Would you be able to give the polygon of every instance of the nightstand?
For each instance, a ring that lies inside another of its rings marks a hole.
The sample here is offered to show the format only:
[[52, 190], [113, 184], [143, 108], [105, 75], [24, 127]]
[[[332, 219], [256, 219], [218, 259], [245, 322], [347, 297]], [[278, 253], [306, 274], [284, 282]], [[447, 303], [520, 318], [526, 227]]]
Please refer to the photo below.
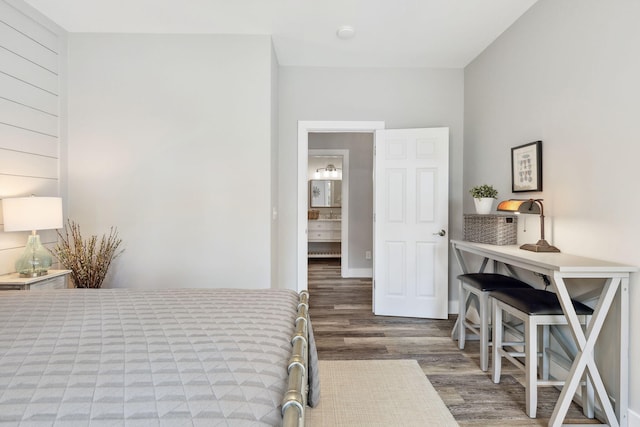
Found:
[[49, 270], [47, 275], [36, 277], [20, 277], [18, 273], [14, 273], [0, 276], [0, 291], [5, 290], [37, 290], [60, 289], [64, 289], [69, 287], [68, 275], [72, 272], [69, 270]]

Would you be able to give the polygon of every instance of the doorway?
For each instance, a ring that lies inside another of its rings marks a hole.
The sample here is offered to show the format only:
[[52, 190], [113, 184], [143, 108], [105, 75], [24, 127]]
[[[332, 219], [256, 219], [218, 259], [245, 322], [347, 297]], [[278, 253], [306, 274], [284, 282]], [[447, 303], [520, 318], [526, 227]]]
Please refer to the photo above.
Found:
[[341, 270], [341, 277], [348, 277], [347, 271], [349, 248], [349, 164], [349, 149], [318, 148], [314, 146], [325, 146], [324, 141], [318, 141], [314, 144], [315, 136], [325, 136], [329, 134], [312, 134], [310, 138], [308, 173], [311, 193], [311, 183], [334, 183], [335, 191], [322, 195], [333, 194], [330, 204], [327, 200], [316, 200], [309, 194], [311, 201], [309, 207], [318, 217], [313, 216], [317, 221], [312, 220], [310, 215], [308, 229], [316, 227], [317, 231], [308, 233], [308, 258], [336, 258], [340, 260]]
[[309, 133], [325, 133], [346, 132], [369, 133], [373, 134], [376, 130], [384, 129], [384, 122], [378, 121], [367, 122], [357, 121], [300, 121], [298, 124], [298, 193], [297, 198], [298, 202], [297, 223], [297, 273], [298, 291], [304, 290], [308, 288], [307, 278], [308, 266], [307, 249], [308, 233], [307, 229], [308, 199], [308, 165], [309, 143]]

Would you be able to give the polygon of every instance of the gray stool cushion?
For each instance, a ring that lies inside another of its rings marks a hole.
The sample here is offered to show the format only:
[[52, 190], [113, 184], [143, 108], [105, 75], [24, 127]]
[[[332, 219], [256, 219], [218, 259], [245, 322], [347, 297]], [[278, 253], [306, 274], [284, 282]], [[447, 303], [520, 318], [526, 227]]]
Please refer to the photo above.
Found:
[[464, 283], [483, 292], [497, 290], [515, 288], [526, 288], [533, 289], [530, 285], [515, 278], [500, 274], [490, 273], [470, 273], [468, 274], [463, 274], [458, 276], [458, 279], [462, 280]]
[[[503, 289], [490, 292], [490, 296], [507, 304], [528, 315], [562, 315], [563, 313], [561, 305], [556, 294], [552, 292], [536, 289]], [[594, 312], [591, 308], [577, 301], [572, 300], [575, 310], [578, 315], [590, 315]]]

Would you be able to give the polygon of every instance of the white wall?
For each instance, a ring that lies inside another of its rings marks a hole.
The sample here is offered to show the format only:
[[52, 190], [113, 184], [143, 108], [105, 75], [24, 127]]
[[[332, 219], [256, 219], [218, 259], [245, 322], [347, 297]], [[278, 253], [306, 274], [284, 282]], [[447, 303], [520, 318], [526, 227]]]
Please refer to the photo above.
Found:
[[[270, 212], [271, 221], [270, 250], [271, 287], [278, 288], [286, 288], [287, 286], [279, 281], [278, 260], [278, 235], [279, 237], [278, 204], [279, 197], [278, 188], [278, 110], [278, 61], [272, 44], [271, 49], [271, 73], [270, 77], [271, 83], [270, 99], [271, 99], [270, 109], [271, 142], [270, 165], [270, 187], [271, 191]], [[292, 290], [295, 287], [291, 285]]]
[[[296, 267], [297, 251], [297, 124], [298, 120], [323, 121], [343, 120], [360, 121], [384, 121], [387, 128], [433, 127], [446, 126], [450, 128], [450, 168], [451, 172], [450, 193], [451, 197], [450, 218], [462, 217], [461, 183], [462, 169], [463, 85], [463, 69], [399, 69], [313, 68], [281, 67], [279, 88], [280, 108], [279, 115], [280, 148], [279, 155], [280, 172], [279, 183], [280, 205], [279, 268], [281, 280], [287, 283], [295, 283], [297, 275]], [[452, 221], [450, 232], [461, 234], [461, 221]]]
[[269, 287], [271, 283], [271, 221], [273, 130], [272, 118], [274, 86], [271, 41], [267, 36], [153, 35], [71, 34], [69, 39], [69, 214], [87, 233], [105, 233], [112, 226], [117, 226], [126, 248], [105, 286], [131, 287]]
[[[465, 69], [465, 120], [464, 181], [465, 211], [472, 211], [471, 200], [466, 190], [475, 184], [487, 182], [495, 185], [500, 191], [500, 199], [510, 198], [510, 147], [540, 139], [543, 141], [543, 192], [524, 194], [544, 198], [554, 244], [566, 252], [636, 265], [640, 265], [640, 230], [636, 214], [640, 209], [640, 199], [636, 197], [638, 161], [640, 150], [637, 121], [640, 116], [640, 57], [637, 53], [640, 42], [640, 26], [636, 23], [640, 12], [640, 2], [633, 0], [540, 0], [515, 24]], [[640, 329], [632, 325], [640, 325], [640, 282], [634, 273], [630, 289], [631, 325], [631, 387], [630, 408], [636, 416], [640, 411], [640, 366], [633, 361], [640, 360]], [[603, 334], [605, 345], [599, 347], [600, 359], [605, 363], [605, 382], [612, 385], [611, 350], [615, 345], [615, 325], [608, 325]], [[536, 241], [540, 229], [528, 218], [530, 230], [526, 241]]]
[[[66, 33], [56, 25], [20, 1], [0, 0], [0, 198], [27, 196], [65, 196], [65, 191], [65, 91]], [[22, 254], [29, 232], [6, 232], [0, 233], [0, 274], [15, 272], [15, 260]], [[56, 241], [56, 231], [39, 231], [42, 242], [49, 247]], [[3, 224], [2, 212], [0, 208], [0, 224]]]

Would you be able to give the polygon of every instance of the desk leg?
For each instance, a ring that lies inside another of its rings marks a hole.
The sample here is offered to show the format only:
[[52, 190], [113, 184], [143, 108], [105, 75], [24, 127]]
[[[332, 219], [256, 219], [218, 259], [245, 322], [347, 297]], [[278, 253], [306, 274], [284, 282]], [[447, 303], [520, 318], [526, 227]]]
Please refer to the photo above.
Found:
[[[464, 328], [461, 325], [461, 314], [463, 309], [460, 304], [465, 304], [464, 311], [466, 313], [468, 307], [462, 299], [462, 295], [461, 286], [459, 286], [459, 292], [458, 297], [459, 301], [459, 314], [455, 322], [451, 332], [451, 338], [455, 340], [459, 339], [460, 335], [466, 332]], [[468, 274], [469, 271], [463, 256], [460, 250], [454, 245], [453, 248], [454, 254], [463, 274]], [[489, 260], [488, 258], [484, 258], [481, 265], [479, 272], [483, 273]], [[464, 341], [462, 344], [458, 344], [464, 346]]]
[[[460, 250], [454, 245], [453, 248], [454, 254], [463, 274], [468, 274], [468, 269], [465, 262]], [[457, 340], [461, 332], [459, 330], [461, 322], [460, 315], [458, 315], [451, 332], [451, 337], [453, 340]], [[459, 305], [464, 303], [464, 301], [460, 301], [461, 299], [460, 290], [458, 297], [459, 301]], [[461, 307], [459, 307], [459, 312], [461, 311]]]
[[629, 373], [629, 332], [629, 278], [625, 277], [621, 279], [620, 292], [620, 319], [619, 323], [620, 333], [620, 348], [619, 371], [619, 393], [618, 397], [619, 405], [617, 405], [618, 418], [620, 422], [621, 427], [628, 427]]
[[572, 304], [568, 291], [561, 274], [556, 272], [554, 276], [555, 288], [571, 329], [572, 334], [578, 347], [577, 353], [549, 422], [549, 427], [559, 427], [566, 416], [569, 406], [585, 371], [587, 368], [591, 378], [597, 395], [600, 401], [608, 423], [612, 427], [619, 426], [613, 407], [608, 397], [607, 392], [593, 357], [595, 343], [604, 323], [607, 314], [611, 306], [620, 282], [620, 278], [614, 278], [608, 279], [604, 287], [585, 335], [580, 326], [579, 321]]

